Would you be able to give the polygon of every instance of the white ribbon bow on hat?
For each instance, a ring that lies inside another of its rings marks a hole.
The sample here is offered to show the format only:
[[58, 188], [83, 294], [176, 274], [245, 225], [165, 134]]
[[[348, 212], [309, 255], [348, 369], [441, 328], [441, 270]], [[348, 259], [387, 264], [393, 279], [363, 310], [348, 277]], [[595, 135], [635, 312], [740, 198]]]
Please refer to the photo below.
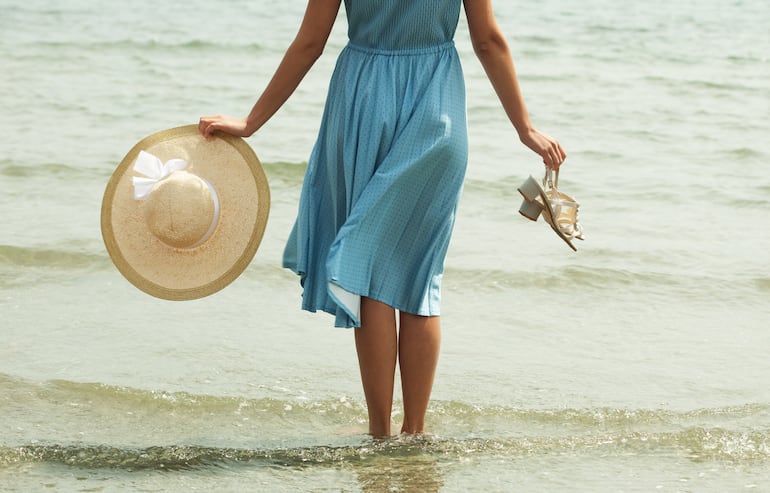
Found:
[[188, 162], [182, 159], [171, 159], [164, 164], [159, 158], [145, 151], [140, 152], [133, 167], [135, 171], [145, 176], [141, 177], [136, 176], [132, 177], [134, 189], [134, 198], [137, 200], [144, 200], [149, 196], [155, 184], [167, 176], [177, 171], [183, 170], [188, 166]]

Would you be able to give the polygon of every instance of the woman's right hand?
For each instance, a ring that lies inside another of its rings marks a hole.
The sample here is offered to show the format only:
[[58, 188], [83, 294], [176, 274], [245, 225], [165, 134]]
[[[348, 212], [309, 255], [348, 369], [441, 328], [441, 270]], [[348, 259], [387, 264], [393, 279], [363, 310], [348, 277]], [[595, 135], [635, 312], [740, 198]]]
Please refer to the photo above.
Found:
[[240, 137], [249, 137], [254, 133], [248, 129], [246, 118], [238, 118], [225, 115], [213, 115], [211, 116], [205, 116], [201, 117], [198, 125], [201, 135], [205, 138], [211, 137], [215, 132], [219, 131]]

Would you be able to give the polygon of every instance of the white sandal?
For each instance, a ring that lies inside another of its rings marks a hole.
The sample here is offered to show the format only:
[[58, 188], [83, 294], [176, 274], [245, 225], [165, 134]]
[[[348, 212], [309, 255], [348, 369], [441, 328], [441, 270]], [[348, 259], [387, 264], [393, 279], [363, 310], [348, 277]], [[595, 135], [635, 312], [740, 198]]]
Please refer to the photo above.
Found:
[[557, 190], [559, 170], [554, 172], [551, 168], [547, 168], [543, 179], [542, 186], [531, 176], [517, 189], [524, 198], [519, 211], [524, 217], [536, 222], [542, 212], [546, 221], [557, 234], [561, 238], [574, 250], [577, 250], [571, 240], [576, 239], [584, 240], [582, 225], [578, 222], [578, 213], [579, 203], [572, 197]]

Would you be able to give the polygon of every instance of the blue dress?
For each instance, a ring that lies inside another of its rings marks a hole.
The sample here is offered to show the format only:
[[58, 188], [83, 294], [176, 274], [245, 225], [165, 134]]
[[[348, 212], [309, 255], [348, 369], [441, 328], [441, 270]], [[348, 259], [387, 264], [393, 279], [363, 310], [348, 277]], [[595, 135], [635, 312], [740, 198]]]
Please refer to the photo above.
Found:
[[284, 252], [283, 265], [299, 275], [303, 289], [302, 309], [314, 312], [320, 310], [335, 315], [336, 327], [360, 327], [360, 296], [369, 297], [410, 314], [439, 315], [442, 272], [466, 169], [468, 151], [464, 79], [459, 58], [453, 42], [462, 0], [345, 0], [349, 42], [340, 55], [331, 81], [317, 141], [310, 156], [300, 198], [298, 216]]

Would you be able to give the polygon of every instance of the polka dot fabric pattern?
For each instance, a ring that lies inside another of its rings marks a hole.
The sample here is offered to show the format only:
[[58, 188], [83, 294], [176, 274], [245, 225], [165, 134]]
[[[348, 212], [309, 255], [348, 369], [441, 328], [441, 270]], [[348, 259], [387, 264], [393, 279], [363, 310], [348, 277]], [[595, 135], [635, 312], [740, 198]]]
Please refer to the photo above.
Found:
[[341, 54], [333, 73], [319, 135], [308, 164], [296, 222], [284, 252], [284, 266], [300, 275], [303, 291], [302, 309], [332, 313], [337, 327], [361, 326], [356, 304], [362, 295], [377, 300], [405, 312], [421, 315], [439, 315], [441, 283], [443, 268], [466, 168], [468, 152], [464, 81], [460, 62], [452, 40], [459, 16], [460, 1], [403, 1], [346, 0], [350, 41]]

